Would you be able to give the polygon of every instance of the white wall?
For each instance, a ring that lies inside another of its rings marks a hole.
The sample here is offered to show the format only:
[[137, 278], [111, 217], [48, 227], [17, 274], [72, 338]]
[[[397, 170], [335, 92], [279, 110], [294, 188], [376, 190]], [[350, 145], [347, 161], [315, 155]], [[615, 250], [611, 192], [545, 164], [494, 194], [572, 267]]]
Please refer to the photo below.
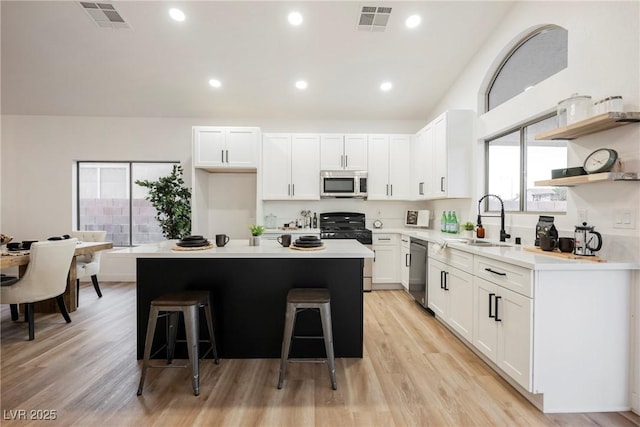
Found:
[[[623, 95], [626, 111], [640, 111], [640, 2], [608, 2], [522, 2], [513, 7], [503, 21], [439, 104], [429, 121], [442, 111], [457, 108], [466, 108], [479, 111], [478, 105], [483, 93], [483, 82], [496, 66], [495, 62], [524, 34], [534, 27], [550, 24], [562, 26], [569, 31], [569, 49], [568, 68], [488, 113], [479, 115], [475, 146], [471, 147], [479, 160], [476, 165], [476, 191], [472, 200], [440, 201], [431, 204], [437, 216], [442, 210], [455, 207], [473, 217], [477, 210], [477, 201], [484, 192], [483, 148], [482, 141], [485, 137], [498, 134], [511, 126], [555, 109], [557, 102], [576, 92], [589, 95], [595, 100], [612, 95]], [[578, 224], [578, 210], [586, 210], [588, 222], [605, 235], [605, 243], [600, 254], [605, 258], [631, 252], [640, 261], [640, 182], [594, 184], [570, 188], [568, 196], [568, 211], [566, 215], [556, 215], [556, 222], [561, 235], [571, 236], [574, 224]], [[616, 149], [624, 162], [624, 171], [640, 172], [640, 124], [631, 124], [620, 128], [580, 138], [570, 143], [569, 166], [581, 166], [585, 156], [596, 148], [607, 147]], [[632, 408], [640, 414], [640, 272], [636, 272], [634, 300], [629, 302], [634, 312], [633, 323], [635, 332], [632, 341], [633, 379], [631, 383]], [[509, 214], [507, 218], [507, 229], [514, 236], [523, 236], [526, 242], [531, 243], [537, 215]], [[624, 230], [613, 228], [613, 209], [629, 208], [634, 210], [636, 217], [636, 229]], [[490, 237], [497, 235], [497, 220], [487, 219]]]

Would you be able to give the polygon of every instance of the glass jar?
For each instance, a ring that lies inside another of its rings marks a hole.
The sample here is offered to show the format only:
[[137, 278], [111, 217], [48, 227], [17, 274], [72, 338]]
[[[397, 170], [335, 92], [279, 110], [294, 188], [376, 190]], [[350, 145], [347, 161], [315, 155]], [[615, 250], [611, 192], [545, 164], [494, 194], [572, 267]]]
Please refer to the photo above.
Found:
[[624, 112], [622, 96], [612, 96], [608, 98], [608, 101], [606, 105], [606, 112], [613, 112], [622, 113]]

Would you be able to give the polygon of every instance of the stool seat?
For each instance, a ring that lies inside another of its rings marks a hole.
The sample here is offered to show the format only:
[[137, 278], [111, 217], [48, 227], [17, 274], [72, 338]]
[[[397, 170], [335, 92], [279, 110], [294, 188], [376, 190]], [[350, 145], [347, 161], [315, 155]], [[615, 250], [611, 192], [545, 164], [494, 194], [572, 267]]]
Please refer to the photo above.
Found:
[[[279, 379], [277, 388], [281, 390], [284, 380], [291, 347], [291, 342], [293, 338], [320, 338], [324, 339], [326, 359], [323, 361], [327, 363], [330, 375], [331, 385], [333, 390], [337, 390], [333, 344], [331, 315], [330, 302], [330, 293], [328, 289], [324, 288], [293, 288], [288, 291], [286, 300], [287, 300], [281, 357]], [[297, 312], [308, 309], [316, 310], [320, 313], [323, 335], [318, 337], [312, 336], [296, 336], [294, 331]], [[296, 359], [299, 362], [304, 360]]]
[[[207, 323], [211, 348], [205, 354], [212, 350], [216, 365], [219, 363], [213, 329], [213, 323], [208, 291], [186, 291], [165, 294], [151, 301], [144, 351], [144, 356], [141, 377], [137, 394], [142, 394], [146, 372], [149, 367], [171, 367], [176, 340], [177, 326], [180, 312], [184, 318], [189, 364], [192, 374], [192, 384], [195, 396], [199, 396], [199, 309], [203, 307]], [[168, 317], [167, 338], [167, 344], [161, 348], [167, 347], [167, 366], [150, 365], [151, 351], [158, 317]]]

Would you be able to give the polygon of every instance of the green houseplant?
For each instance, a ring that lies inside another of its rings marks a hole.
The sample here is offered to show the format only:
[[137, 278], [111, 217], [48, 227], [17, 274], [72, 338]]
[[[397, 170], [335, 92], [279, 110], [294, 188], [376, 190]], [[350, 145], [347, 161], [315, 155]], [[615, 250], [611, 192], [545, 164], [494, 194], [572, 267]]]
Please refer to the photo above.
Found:
[[145, 199], [150, 201], [157, 211], [156, 218], [160, 225], [164, 237], [168, 239], [178, 239], [190, 234], [191, 228], [191, 190], [185, 186], [182, 176], [184, 171], [180, 165], [174, 165], [170, 176], [160, 177], [157, 181], [141, 180], [136, 180], [135, 184], [148, 188], [149, 194]]
[[250, 246], [259, 246], [260, 244], [260, 237], [263, 233], [265, 229], [265, 226], [253, 224], [249, 226], [249, 228], [252, 236], [251, 237], [249, 241]]

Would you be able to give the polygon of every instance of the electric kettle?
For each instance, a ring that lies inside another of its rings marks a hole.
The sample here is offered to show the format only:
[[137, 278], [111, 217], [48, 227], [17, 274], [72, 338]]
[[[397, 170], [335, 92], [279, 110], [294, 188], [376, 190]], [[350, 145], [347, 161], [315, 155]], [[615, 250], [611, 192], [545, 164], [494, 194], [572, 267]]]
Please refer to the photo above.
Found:
[[[595, 256], [595, 252], [601, 249], [602, 245], [602, 235], [598, 232], [594, 231], [594, 226], [587, 226], [587, 222], [583, 222], [581, 226], [579, 225], [575, 226], [574, 238], [575, 238], [574, 255], [591, 256]], [[596, 242], [593, 241], [595, 237]]]

